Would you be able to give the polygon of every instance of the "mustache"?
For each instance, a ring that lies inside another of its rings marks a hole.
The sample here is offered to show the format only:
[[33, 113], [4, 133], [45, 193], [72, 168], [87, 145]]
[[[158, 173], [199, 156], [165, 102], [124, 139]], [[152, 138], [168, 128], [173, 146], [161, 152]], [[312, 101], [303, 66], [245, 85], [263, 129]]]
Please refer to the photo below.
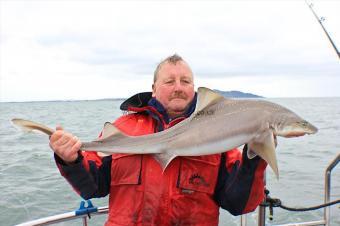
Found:
[[181, 99], [186, 99], [189, 97], [183, 92], [176, 92], [178, 91], [174, 92], [170, 97], [169, 100], [178, 99], [178, 98]]

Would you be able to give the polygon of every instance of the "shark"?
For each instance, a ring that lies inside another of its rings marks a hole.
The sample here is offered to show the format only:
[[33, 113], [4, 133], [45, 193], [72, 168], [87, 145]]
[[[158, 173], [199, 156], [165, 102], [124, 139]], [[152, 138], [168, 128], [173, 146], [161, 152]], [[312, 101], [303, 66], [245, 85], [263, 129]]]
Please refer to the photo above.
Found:
[[[85, 151], [96, 151], [105, 155], [110, 155], [114, 153], [139, 154], [152, 154], [155, 159], [159, 162], [164, 171], [171, 161], [178, 156], [199, 156], [223, 153], [246, 144], [248, 147], [247, 154], [249, 158], [253, 158], [258, 155], [267, 162], [275, 174], [279, 179], [279, 173], [276, 155], [276, 136], [288, 138], [302, 136], [308, 134], [315, 134], [318, 130], [316, 127], [290, 110], [278, 104], [268, 101], [260, 99], [253, 100], [247, 99], [238, 99], [226, 98], [211, 89], [203, 87], [199, 87], [197, 91], [197, 101], [195, 110], [190, 117], [163, 131], [151, 134], [139, 136], [131, 136], [127, 135], [122, 132], [110, 122], [105, 122], [101, 137], [91, 142], [83, 142], [80, 150]], [[13, 118], [12, 123], [26, 130], [38, 130], [49, 135], [53, 134], [54, 130], [42, 124], [23, 119]]]

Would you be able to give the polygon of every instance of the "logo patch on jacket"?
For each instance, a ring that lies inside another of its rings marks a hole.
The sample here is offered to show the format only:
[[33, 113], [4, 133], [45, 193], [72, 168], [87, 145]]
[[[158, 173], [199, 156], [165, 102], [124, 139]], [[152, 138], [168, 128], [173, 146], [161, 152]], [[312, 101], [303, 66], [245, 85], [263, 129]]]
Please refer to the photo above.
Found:
[[203, 176], [202, 176], [197, 173], [198, 174], [194, 174], [190, 176], [189, 180], [189, 184], [195, 185], [196, 186], [200, 186], [202, 185], [208, 187], [209, 185], [206, 181]]

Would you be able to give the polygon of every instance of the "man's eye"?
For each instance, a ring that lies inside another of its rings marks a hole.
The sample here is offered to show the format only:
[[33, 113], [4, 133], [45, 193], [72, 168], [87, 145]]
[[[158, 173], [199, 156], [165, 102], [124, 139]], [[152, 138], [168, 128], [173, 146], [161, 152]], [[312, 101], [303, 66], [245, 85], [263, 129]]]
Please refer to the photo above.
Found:
[[175, 81], [172, 80], [169, 80], [169, 81], [164, 82], [167, 84], [171, 84]]

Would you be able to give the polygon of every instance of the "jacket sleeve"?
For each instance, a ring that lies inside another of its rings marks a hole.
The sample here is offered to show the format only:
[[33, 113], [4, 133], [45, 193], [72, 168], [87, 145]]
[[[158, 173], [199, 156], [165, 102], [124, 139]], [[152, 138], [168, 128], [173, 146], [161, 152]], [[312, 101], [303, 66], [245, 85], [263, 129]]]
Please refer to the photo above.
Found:
[[[76, 192], [85, 199], [95, 198], [99, 197], [103, 197], [109, 194], [110, 190], [111, 178], [111, 172], [112, 156], [101, 157], [95, 152], [83, 152], [79, 151], [78, 159], [72, 164], [66, 164], [62, 159], [55, 155], [55, 160], [61, 174], [71, 185]], [[120, 129], [125, 128], [126, 130], [132, 128], [134, 124], [133, 123], [136, 119], [133, 114], [122, 116], [115, 120], [114, 125]], [[132, 122], [132, 126], [128, 123]], [[101, 137], [102, 133], [98, 136]]]
[[56, 163], [59, 169], [62, 176], [70, 183], [73, 188], [82, 198], [87, 199], [93, 198], [102, 197], [106, 196], [109, 192], [110, 188], [110, 181], [111, 177], [110, 173], [112, 157], [110, 156], [102, 157], [98, 156], [96, 152], [79, 152], [78, 158], [75, 162], [71, 164], [67, 164], [59, 157], [55, 154]]
[[242, 154], [236, 149], [226, 152], [221, 155], [221, 162], [218, 177], [217, 184], [215, 189], [214, 198], [217, 204], [234, 215], [239, 215], [250, 212], [255, 210], [258, 205], [264, 200], [264, 174], [267, 164], [264, 160], [257, 156], [252, 159], [248, 159], [246, 152], [248, 146], [244, 145], [244, 150]]

